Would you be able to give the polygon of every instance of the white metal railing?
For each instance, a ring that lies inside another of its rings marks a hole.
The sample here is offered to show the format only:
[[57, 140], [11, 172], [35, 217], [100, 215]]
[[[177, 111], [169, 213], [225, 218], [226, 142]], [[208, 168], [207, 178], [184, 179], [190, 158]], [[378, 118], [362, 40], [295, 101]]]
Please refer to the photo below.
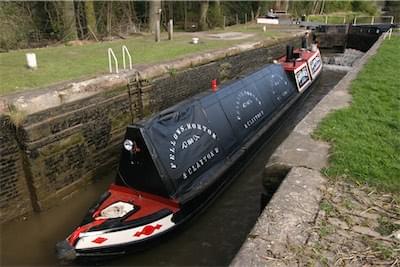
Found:
[[122, 47], [123, 62], [123, 66], [125, 70], [126, 68], [126, 60], [125, 53], [128, 57], [129, 61], [129, 69], [132, 70], [132, 59], [130, 53], [128, 49], [124, 44]]
[[[338, 18], [342, 21], [341, 23], [344, 24], [346, 23], [346, 16], [334, 15], [311, 15], [307, 16], [307, 22], [309, 22], [314, 18], [316, 18], [318, 22], [319, 21], [325, 20], [323, 21], [325, 22], [323, 23], [328, 24], [330, 18], [332, 21], [332, 18]], [[322, 20], [320, 19], [317, 18], [322, 18]], [[340, 24], [340, 23], [336, 23], [336, 24]]]
[[108, 48], [108, 53], [109, 69], [110, 73], [114, 72], [112, 70], [112, 58], [114, 61], [115, 65], [116, 73], [119, 73], [118, 66], [118, 61], [112, 49], [113, 48]]
[[[360, 24], [372, 24], [370, 25], [376, 24], [378, 19], [379, 20], [388, 19], [389, 22], [390, 20], [390, 24], [393, 24], [394, 20], [394, 16], [355, 16], [353, 20], [353, 24], [357, 26], [357, 22]], [[329, 20], [332, 19], [330, 20], [337, 19], [334, 21], [339, 21], [339, 19], [343, 19], [342, 24], [346, 24], [346, 16], [334, 15], [308, 15], [307, 18], [307, 22], [314, 21], [312, 20], [317, 21], [323, 23], [328, 24]], [[360, 23], [360, 19], [367, 22]], [[335, 24], [339, 24], [341, 23], [337, 23]]]
[[388, 38], [390, 41], [392, 33], [392, 28], [391, 28], [386, 32], [384, 34], [383, 39], [384, 39]]
[[376, 18], [386, 19], [384, 18], [390, 19], [390, 24], [393, 24], [394, 20], [394, 16], [377, 16], [379, 17], [371, 16], [355, 16], [353, 22], [354, 25], [357, 25], [357, 19], [359, 23], [359, 19], [364, 18], [362, 19], [369, 18], [369, 22], [363, 24], [370, 24], [372, 25], [376, 23]]
[[[115, 67], [115, 73], [119, 73], [119, 66], [117, 58], [115, 55], [115, 54], [112, 49], [113, 48], [108, 48], [108, 56], [109, 72], [113, 74], [113, 70], [112, 66], [114, 61]], [[127, 69], [126, 62], [126, 57], [128, 57], [129, 63], [129, 70], [131, 70], [133, 69], [132, 62], [132, 58], [128, 49], [124, 44], [122, 47], [123, 68], [125, 70]]]

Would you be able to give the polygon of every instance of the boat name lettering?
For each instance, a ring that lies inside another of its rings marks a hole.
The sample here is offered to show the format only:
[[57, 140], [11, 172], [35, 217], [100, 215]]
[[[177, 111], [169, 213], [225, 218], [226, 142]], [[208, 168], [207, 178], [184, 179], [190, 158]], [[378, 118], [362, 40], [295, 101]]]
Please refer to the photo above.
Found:
[[176, 170], [177, 166], [175, 162], [176, 158], [177, 146], [178, 144], [178, 152], [180, 146], [181, 150], [187, 149], [187, 148], [196, 142], [201, 139], [202, 135], [194, 134], [187, 139], [183, 141], [179, 144], [178, 140], [183, 133], [187, 131], [199, 131], [208, 135], [215, 140], [217, 139], [217, 135], [210, 129], [206, 126], [201, 124], [195, 123], [187, 123], [179, 126], [172, 135], [172, 139], [168, 142], [170, 143], [169, 152], [170, 168]]
[[209, 152], [205, 155], [199, 160], [194, 164], [191, 166], [182, 174], [184, 180], [185, 179], [186, 179], [193, 174], [197, 172], [197, 170], [201, 168], [203, 166], [210, 160], [215, 157], [215, 155], [219, 153], [219, 149], [220, 148], [216, 147], [214, 149]]
[[198, 135], [194, 135], [188, 139], [187, 140], [182, 142], [182, 150], [183, 150], [187, 148], [191, 145], [195, 143], [196, 141], [200, 140], [200, 136]]
[[246, 100], [248, 101], [243, 102], [242, 107], [245, 108], [253, 103], [254, 102], [250, 99]]
[[239, 121], [243, 120], [242, 119], [242, 114], [243, 110], [250, 106], [254, 103], [260, 105], [258, 106], [262, 106], [262, 103], [258, 97], [252, 92], [250, 92], [246, 90], [245, 90], [236, 95], [236, 101], [235, 105], [236, 113], [236, 119]]
[[249, 120], [244, 124], [244, 128], [246, 128], [246, 129], [256, 123], [259, 119], [263, 117], [264, 113], [262, 109], [260, 112], [255, 115]]

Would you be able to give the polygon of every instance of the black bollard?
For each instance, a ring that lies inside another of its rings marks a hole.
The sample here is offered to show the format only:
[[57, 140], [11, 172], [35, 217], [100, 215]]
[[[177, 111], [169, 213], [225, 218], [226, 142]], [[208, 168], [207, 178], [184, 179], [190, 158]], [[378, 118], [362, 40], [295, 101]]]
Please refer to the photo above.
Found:
[[287, 45], [286, 48], [286, 61], [288, 62], [292, 60], [293, 58], [293, 47], [291, 45]]

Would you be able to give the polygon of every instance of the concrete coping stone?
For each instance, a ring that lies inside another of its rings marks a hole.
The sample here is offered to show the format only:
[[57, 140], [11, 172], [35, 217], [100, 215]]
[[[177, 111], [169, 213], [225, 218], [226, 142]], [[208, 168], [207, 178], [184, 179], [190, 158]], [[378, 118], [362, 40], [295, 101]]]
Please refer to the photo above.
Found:
[[13, 105], [18, 111], [24, 111], [27, 115], [59, 106], [65, 103], [68, 103], [89, 97], [108, 90], [112, 88], [126, 86], [130, 78], [134, 78], [138, 74], [141, 80], [148, 80], [162, 76], [173, 70], [182, 70], [196, 66], [202, 65], [258, 48], [271, 46], [292, 38], [299, 37], [304, 34], [302, 30], [289, 36], [236, 45], [231, 47], [217, 50], [200, 54], [189, 55], [185, 57], [163, 63], [159, 63], [150, 65], [140, 66], [135, 69], [117, 74], [108, 74], [80, 81], [64, 82], [50, 87], [7, 95], [0, 97], [0, 113], [8, 113], [8, 106]]
[[376, 53], [383, 41], [383, 35], [360, 59], [354, 63], [353, 67], [295, 128], [285, 141], [275, 150], [265, 167], [265, 178], [276, 176], [277, 170], [290, 170], [268, 204], [265, 208], [239, 251], [231, 262], [231, 266], [290, 266], [298, 265], [289, 247], [294, 247], [304, 245], [309, 237], [308, 229], [312, 226], [319, 210], [319, 206], [323, 196], [322, 191], [326, 183], [326, 178], [321, 175], [321, 169], [327, 166], [330, 147], [328, 143], [312, 139], [311, 134], [317, 127], [320, 121], [330, 112], [348, 106], [352, 100], [348, 90], [350, 85], [369, 58]]

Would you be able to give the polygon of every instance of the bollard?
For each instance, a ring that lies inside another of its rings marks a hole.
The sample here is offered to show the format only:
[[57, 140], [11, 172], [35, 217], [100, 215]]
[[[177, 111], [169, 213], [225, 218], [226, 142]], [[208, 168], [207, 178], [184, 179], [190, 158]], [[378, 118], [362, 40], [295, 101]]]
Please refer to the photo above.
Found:
[[223, 16], [223, 28], [225, 31], [226, 23], [226, 16]]
[[199, 38], [195, 37], [192, 38], [192, 43], [194, 44], [198, 44]]
[[213, 92], [216, 92], [217, 90], [217, 80], [216, 79], [212, 79], [211, 82], [211, 88]]
[[173, 21], [174, 20], [170, 19], [168, 25], [168, 38], [169, 40], [173, 40]]
[[264, 25], [263, 28], [263, 32], [266, 32], [266, 25]]
[[156, 27], [155, 31], [156, 29], [155, 36], [155, 40], [156, 42], [160, 42], [160, 22], [158, 19], [156, 22], [155, 28]]
[[27, 67], [31, 69], [37, 69], [37, 65], [36, 54], [34, 53], [26, 53], [26, 55]]

